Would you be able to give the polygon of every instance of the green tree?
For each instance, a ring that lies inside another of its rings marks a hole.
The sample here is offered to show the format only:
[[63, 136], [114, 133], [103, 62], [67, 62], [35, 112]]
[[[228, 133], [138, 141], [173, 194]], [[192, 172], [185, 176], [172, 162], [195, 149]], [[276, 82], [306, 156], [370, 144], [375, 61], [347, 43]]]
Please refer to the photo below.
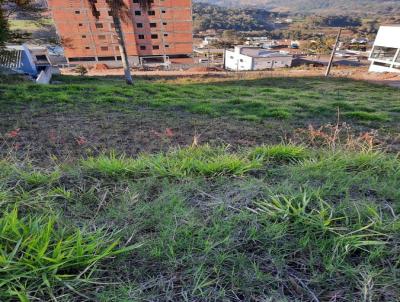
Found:
[[4, 15], [4, 13], [1, 9], [1, 6], [0, 8], [0, 47], [4, 45], [4, 42], [8, 40], [9, 34], [9, 30], [8, 23]]
[[[128, 19], [132, 17], [130, 13], [129, 7], [125, 4], [123, 0], [107, 0], [107, 3], [110, 9], [110, 13], [113, 19], [113, 22], [115, 26], [115, 30], [117, 37], [121, 58], [124, 70], [125, 78], [127, 84], [132, 86], [133, 82], [131, 74], [130, 69], [126, 46], [123, 32], [122, 27], [122, 22], [128, 22]], [[97, 1], [93, 0], [88, 0], [89, 4], [90, 4], [92, 9], [93, 15], [97, 18], [99, 17], [99, 13], [96, 6]], [[140, 5], [143, 10], [146, 10], [151, 7], [152, 0], [139, 0]]]
[[21, 12], [32, 15], [35, 17], [42, 11], [41, 9], [34, 0], [0, 0], [0, 47], [5, 45], [4, 43], [10, 40], [14, 37], [13, 32], [10, 31], [9, 26], [8, 20], [11, 15], [17, 12]]

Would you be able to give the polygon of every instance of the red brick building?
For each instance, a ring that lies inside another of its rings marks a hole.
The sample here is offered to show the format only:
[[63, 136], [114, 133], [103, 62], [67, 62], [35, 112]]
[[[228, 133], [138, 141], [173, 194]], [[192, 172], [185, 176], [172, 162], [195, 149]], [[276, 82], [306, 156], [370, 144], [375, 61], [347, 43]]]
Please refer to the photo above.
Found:
[[[192, 5], [191, 0], [154, 0], [153, 4], [147, 11], [143, 11], [136, 0], [124, 0], [131, 13], [122, 23], [122, 27], [127, 47], [127, 51], [130, 62], [135, 65], [140, 64], [142, 60], [155, 61], [162, 61], [166, 57], [173, 63], [182, 63], [191, 62], [191, 56], [193, 47], [192, 28]], [[99, 62], [112, 63], [120, 63], [120, 55], [112, 17], [109, 14], [109, 9], [105, 0], [96, 0], [97, 18], [95, 17], [88, 0], [48, 0], [48, 5], [51, 10], [55, 24], [65, 50], [65, 55], [69, 63], [95, 63]]]

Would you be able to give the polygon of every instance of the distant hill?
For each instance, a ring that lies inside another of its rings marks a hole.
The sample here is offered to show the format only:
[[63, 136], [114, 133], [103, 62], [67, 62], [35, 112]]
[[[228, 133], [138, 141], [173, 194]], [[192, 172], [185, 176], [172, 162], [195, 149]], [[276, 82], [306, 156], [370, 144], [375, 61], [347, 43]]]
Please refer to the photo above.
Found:
[[373, 13], [373, 14], [380, 13], [391, 13], [395, 12], [400, 13], [400, 0], [319, 0], [194, 0], [194, 1], [226, 6], [249, 6], [277, 11], [294, 12], [314, 12], [332, 14], [343, 14], [343, 12], [356, 12], [368, 14]]
[[273, 29], [272, 21], [273, 17], [277, 13], [272, 13], [264, 9], [233, 7], [225, 7], [202, 3], [194, 3], [193, 7], [194, 25], [195, 32], [196, 31], [211, 29], [215, 29], [243, 31], [247, 31], [268, 30]]

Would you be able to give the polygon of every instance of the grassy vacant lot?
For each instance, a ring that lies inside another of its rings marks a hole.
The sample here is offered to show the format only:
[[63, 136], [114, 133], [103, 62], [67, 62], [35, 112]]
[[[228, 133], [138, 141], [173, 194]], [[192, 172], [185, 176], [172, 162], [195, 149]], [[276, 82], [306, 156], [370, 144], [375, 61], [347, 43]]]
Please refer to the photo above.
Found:
[[[39, 86], [17, 83], [0, 85], [0, 133], [20, 128], [18, 154], [35, 158], [41, 158], [55, 155], [62, 158], [85, 154], [90, 150], [94, 154], [113, 148], [132, 156], [142, 152], [166, 151], [170, 146], [186, 146], [191, 144], [194, 135], [200, 136], [201, 142], [239, 146], [251, 146], [263, 143], [280, 143], [282, 138], [291, 139], [296, 128], [307, 128], [310, 123], [315, 127], [329, 123], [336, 123], [338, 108], [341, 122], [347, 122], [356, 131], [377, 130], [384, 141], [389, 137], [389, 145], [396, 150], [400, 150], [400, 144], [394, 134], [400, 132], [400, 94], [398, 89], [359, 82], [337, 79], [326, 80], [319, 78], [280, 78], [238, 81], [219, 79], [140, 80], [135, 87], [128, 87], [119, 79], [105, 79], [70, 77], [61, 77], [57, 85]], [[76, 139], [83, 136], [88, 142], [83, 148], [76, 148]], [[164, 135], [167, 128], [173, 130], [173, 135]]]
[[[207, 80], [142, 81], [135, 87], [126, 87], [118, 80], [62, 78], [56, 86], [37, 86], [11, 82], [0, 85], [0, 125], [2, 156], [0, 160], [0, 295], [0, 301], [235, 301], [398, 301], [400, 297], [400, 162], [395, 153], [372, 150], [368, 138], [361, 141], [347, 133], [353, 144], [319, 133], [318, 139], [329, 142], [331, 138], [338, 144], [321, 147], [305, 139], [299, 144], [277, 144], [280, 135], [289, 135], [296, 128], [335, 122], [337, 106], [354, 132], [376, 129], [391, 137], [392, 145], [399, 128], [399, 90], [350, 81], [314, 79], [270, 79], [213, 83]], [[191, 144], [196, 133], [200, 144], [190, 147], [178, 147]]]

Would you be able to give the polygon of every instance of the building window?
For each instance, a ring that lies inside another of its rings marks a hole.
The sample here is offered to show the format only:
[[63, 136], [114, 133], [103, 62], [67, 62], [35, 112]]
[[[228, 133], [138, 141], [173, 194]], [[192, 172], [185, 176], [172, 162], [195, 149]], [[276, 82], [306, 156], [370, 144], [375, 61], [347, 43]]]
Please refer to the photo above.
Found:
[[96, 58], [94, 57], [69, 57], [68, 60], [69, 62], [73, 62], [88, 61], [96, 61]]
[[158, 34], [151, 34], [151, 39], [158, 39]]
[[243, 59], [240, 59], [240, 62], [243, 62]]
[[75, 11], [75, 14], [80, 14], [80, 11]]
[[371, 55], [371, 58], [380, 60], [391, 61], [393, 60], [397, 50], [396, 48], [384, 47], [379, 46], [375, 46]]
[[97, 28], [103, 28], [103, 24], [101, 23], [96, 23], [95, 26]]
[[167, 22], [163, 22], [163, 25], [167, 25]]
[[384, 63], [380, 62], [374, 62], [373, 65], [384, 67], [390, 68], [391, 66], [391, 64]]
[[101, 51], [108, 51], [108, 47], [107, 46], [104, 46], [100, 47]]
[[153, 10], [149, 11], [148, 12], [149, 17], [150, 16], [154, 16], [155, 15], [155, 11]]
[[165, 13], [166, 13], [166, 10], [163, 10], [160, 12]]
[[143, 28], [143, 23], [136, 23], [136, 27], [139, 28]]
[[150, 27], [152, 28], [156, 28], [157, 27], [157, 23], [150, 23]]
[[34, 57], [36, 57], [36, 60], [43, 61], [47, 61], [47, 57], [44, 55], [39, 55]]
[[141, 11], [135, 11], [135, 15], [137, 16], [141, 16]]
[[86, 47], [84, 48], [86, 49], [90, 49], [90, 47], [88, 46]]
[[168, 37], [169, 34], [168, 33], [164, 33], [164, 37]]
[[153, 45], [152, 49], [153, 47], [153, 50], [158, 50], [159, 49], [159, 45]]
[[141, 45], [140, 48], [140, 50], [146, 50], [146, 46], [145, 45]]
[[169, 45], [167, 44], [163, 46], [166, 48], [169, 48]]
[[86, 38], [86, 35], [83, 35], [80, 37], [85, 38]]
[[80, 28], [81, 27], [84, 25], [81, 23], [78, 24]]
[[107, 39], [106, 38], [106, 36], [104, 35], [100, 35], [99, 34], [98, 39], [103, 40]]
[[98, 57], [98, 61], [114, 61], [115, 59], [115, 57], [111, 56], [107, 57]]
[[108, 11], [108, 15], [111, 16], [112, 16], [112, 11]]
[[145, 39], [145, 36], [143, 34], [139, 34], [138, 37], [138, 39]]

